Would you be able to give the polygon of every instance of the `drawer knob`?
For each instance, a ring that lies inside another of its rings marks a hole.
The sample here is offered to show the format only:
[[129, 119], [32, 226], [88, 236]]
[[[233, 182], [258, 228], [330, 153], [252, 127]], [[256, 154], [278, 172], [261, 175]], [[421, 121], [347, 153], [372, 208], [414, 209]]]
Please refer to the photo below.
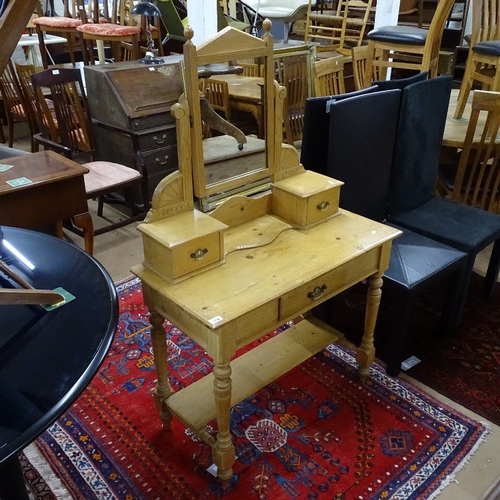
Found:
[[327, 289], [327, 287], [324, 283], [323, 285], [315, 287], [312, 291], [308, 292], [307, 297], [313, 300], [317, 300], [323, 296], [323, 292]]
[[317, 209], [320, 211], [324, 211], [330, 206], [330, 202], [328, 201], [322, 201], [317, 205]]
[[158, 144], [163, 144], [165, 141], [167, 137], [166, 134], [163, 134], [161, 138], [159, 138], [155, 135], [153, 138], [157, 145]]
[[190, 255], [191, 257], [192, 258], [196, 260], [200, 260], [204, 258], [208, 251], [208, 249], [206, 248], [201, 248], [199, 249], [198, 249]]
[[168, 159], [168, 155], [165, 155], [164, 158], [164, 160], [159, 160], [161, 159], [157, 158], [155, 160], [159, 165], [163, 165], [167, 164]]

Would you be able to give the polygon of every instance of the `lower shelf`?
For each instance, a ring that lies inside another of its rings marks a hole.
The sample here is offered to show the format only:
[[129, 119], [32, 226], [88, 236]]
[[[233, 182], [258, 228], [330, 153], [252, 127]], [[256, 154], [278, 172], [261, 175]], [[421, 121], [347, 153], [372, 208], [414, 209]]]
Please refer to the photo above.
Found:
[[[232, 376], [231, 407], [243, 400], [329, 345], [344, 339], [343, 334], [312, 316], [308, 317], [300, 322], [231, 362]], [[199, 429], [207, 423], [216, 417], [215, 402], [213, 386], [214, 376], [210, 374], [169, 397], [165, 401], [166, 406], [191, 429]]]

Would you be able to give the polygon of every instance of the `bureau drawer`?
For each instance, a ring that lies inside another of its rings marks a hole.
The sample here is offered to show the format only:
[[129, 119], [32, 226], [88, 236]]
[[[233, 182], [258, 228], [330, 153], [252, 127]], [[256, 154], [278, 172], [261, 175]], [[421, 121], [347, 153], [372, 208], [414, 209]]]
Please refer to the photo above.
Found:
[[378, 271], [380, 250], [379, 248], [375, 248], [351, 261], [344, 264], [310, 281], [290, 292], [283, 295], [280, 299], [280, 321], [306, 311], [322, 302], [332, 296], [355, 284]]
[[176, 127], [169, 127], [167, 128], [154, 130], [145, 134], [138, 134], [138, 145], [140, 150], [144, 152], [151, 150], [156, 150], [159, 148], [170, 146], [174, 146], [176, 143]]
[[167, 146], [167, 147], [155, 149], [157, 150], [141, 152], [147, 169], [148, 175], [153, 175], [157, 173], [164, 173], [166, 174], [178, 168], [178, 161], [177, 146]]

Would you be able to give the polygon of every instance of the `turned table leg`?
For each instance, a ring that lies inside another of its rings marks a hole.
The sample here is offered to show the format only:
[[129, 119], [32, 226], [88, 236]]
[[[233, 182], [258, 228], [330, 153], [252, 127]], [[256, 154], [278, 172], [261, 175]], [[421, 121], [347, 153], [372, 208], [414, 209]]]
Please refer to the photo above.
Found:
[[160, 417], [164, 424], [164, 428], [170, 430], [170, 423], [172, 416], [171, 412], [167, 408], [164, 401], [174, 392], [169, 383], [168, 374], [168, 360], [166, 338], [166, 334], [163, 326], [164, 318], [158, 313], [150, 311], [151, 333], [152, 345], [157, 375], [157, 383], [154, 394], [155, 404], [160, 413]]
[[361, 344], [357, 350], [356, 357], [359, 367], [359, 376], [362, 383], [366, 382], [370, 367], [374, 360], [375, 355], [374, 340], [374, 332], [382, 293], [381, 288], [383, 284], [382, 273], [377, 273], [369, 278], [369, 287], [367, 293], [367, 299], [365, 315], [364, 333], [362, 339]]
[[232, 467], [235, 461], [235, 451], [230, 430], [231, 392], [231, 368], [229, 363], [221, 365], [217, 364], [214, 365], [214, 390], [216, 409], [216, 414], [218, 429], [217, 439], [212, 451], [213, 460], [218, 469], [217, 474], [221, 483], [224, 488], [228, 487], [230, 479], [233, 473]]
[[82, 229], [83, 233], [85, 247], [85, 251], [91, 255], [93, 254], [94, 240], [94, 231], [92, 218], [88, 212], [74, 216], [72, 219], [74, 225], [79, 228]]

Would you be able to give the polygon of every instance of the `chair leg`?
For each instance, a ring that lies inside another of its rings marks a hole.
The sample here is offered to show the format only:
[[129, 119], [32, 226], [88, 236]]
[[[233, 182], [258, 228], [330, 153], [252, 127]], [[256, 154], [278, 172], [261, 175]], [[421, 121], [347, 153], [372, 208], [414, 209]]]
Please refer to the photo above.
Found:
[[472, 60], [474, 54], [470, 53], [467, 63], [459, 93], [458, 97], [458, 101], [454, 116], [454, 119], [458, 119], [462, 118], [465, 107], [472, 87], [474, 68], [475, 70], [475, 64]]
[[395, 377], [401, 372], [401, 364], [404, 360], [406, 346], [409, 334], [409, 329], [411, 318], [413, 303], [413, 294], [407, 290], [398, 290], [399, 298], [396, 302], [396, 320], [393, 327], [391, 349], [387, 360], [386, 373], [391, 376]]
[[292, 24], [292, 23], [285, 22], [284, 25], [284, 36], [283, 43], [286, 44], [288, 43], [289, 39], [289, 35], [291, 30]]
[[447, 281], [445, 296], [441, 314], [441, 321], [440, 330], [444, 337], [451, 337], [458, 328], [461, 319], [463, 307], [468, 291], [468, 286], [470, 279], [470, 272], [466, 277], [466, 264], [458, 269], [451, 273]]
[[8, 143], [10, 148], [14, 147], [13, 146], [14, 138], [14, 119], [11, 113], [7, 111], [8, 131], [8, 136], [9, 138]]
[[489, 263], [483, 287], [483, 296], [489, 297], [492, 295], [497, 281], [500, 268], [500, 238], [495, 241]]
[[100, 196], [99, 198], [98, 196], [98, 203], [97, 214], [99, 217], [103, 217], [103, 216], [104, 196]]

